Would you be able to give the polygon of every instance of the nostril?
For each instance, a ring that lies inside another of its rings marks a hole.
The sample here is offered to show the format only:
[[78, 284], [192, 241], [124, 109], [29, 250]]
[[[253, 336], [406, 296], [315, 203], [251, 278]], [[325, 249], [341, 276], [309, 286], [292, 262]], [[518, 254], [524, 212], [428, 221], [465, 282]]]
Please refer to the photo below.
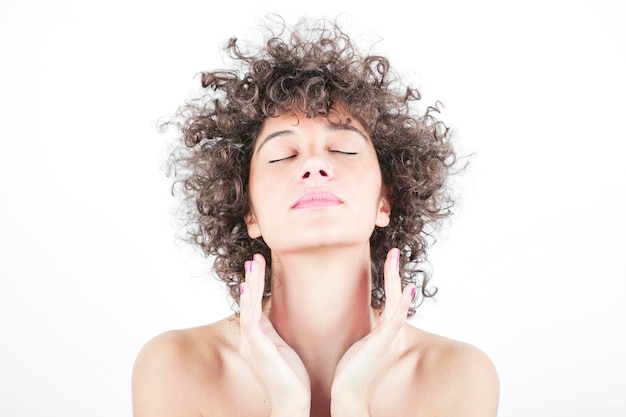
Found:
[[[324, 177], [328, 177], [328, 173], [327, 172], [323, 170], [319, 170], [318, 173], [319, 171], [320, 176]], [[306, 179], [310, 177], [311, 175], [310, 171], [306, 171], [302, 176], [303, 179]]]

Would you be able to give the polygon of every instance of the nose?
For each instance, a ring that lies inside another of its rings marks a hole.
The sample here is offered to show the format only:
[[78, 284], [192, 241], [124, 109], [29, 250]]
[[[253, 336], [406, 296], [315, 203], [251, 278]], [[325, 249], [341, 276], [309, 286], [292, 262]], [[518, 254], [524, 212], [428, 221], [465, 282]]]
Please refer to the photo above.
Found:
[[[323, 170], [319, 170], [318, 172], [322, 177], [326, 177], [329, 175]], [[305, 179], [310, 177], [311, 173], [308, 171], [307, 171], [303, 174], [302, 178]]]
[[311, 155], [306, 158], [301, 168], [300, 177], [302, 179], [312, 179], [316, 177], [321, 177], [326, 179], [330, 179], [333, 175], [333, 171], [331, 166], [327, 160], [323, 156], [316, 153]]

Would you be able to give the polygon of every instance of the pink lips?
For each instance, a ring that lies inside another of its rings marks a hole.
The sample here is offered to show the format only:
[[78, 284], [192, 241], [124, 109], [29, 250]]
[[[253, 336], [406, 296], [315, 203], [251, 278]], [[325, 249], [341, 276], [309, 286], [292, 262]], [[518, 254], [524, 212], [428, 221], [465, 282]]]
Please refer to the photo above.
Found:
[[343, 203], [338, 197], [330, 192], [322, 190], [311, 190], [304, 192], [293, 206], [292, 204], [292, 208], [297, 209], [324, 207], [339, 205]]

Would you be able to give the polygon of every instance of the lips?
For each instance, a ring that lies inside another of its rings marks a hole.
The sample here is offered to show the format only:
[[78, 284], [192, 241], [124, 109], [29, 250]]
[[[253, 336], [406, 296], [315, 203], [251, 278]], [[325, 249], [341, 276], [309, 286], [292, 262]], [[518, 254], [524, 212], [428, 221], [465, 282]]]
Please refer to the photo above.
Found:
[[314, 208], [334, 206], [343, 204], [343, 201], [337, 197], [337, 196], [330, 192], [322, 190], [309, 190], [302, 194], [299, 198], [292, 206], [293, 209], [299, 209]]

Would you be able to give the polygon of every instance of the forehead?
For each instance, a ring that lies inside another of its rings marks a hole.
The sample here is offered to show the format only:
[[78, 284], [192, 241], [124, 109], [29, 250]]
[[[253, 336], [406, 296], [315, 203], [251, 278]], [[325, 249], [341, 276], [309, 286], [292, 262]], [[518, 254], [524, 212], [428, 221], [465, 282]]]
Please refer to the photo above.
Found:
[[332, 131], [337, 131], [346, 130], [355, 132], [371, 143], [371, 139], [363, 125], [359, 121], [352, 117], [347, 113], [334, 109], [329, 112], [328, 116], [321, 116], [312, 118], [302, 113], [287, 113], [274, 117], [269, 118], [264, 121], [255, 140], [255, 148], [257, 151], [267, 142], [277, 136], [288, 133], [311, 129], [322, 129]]

